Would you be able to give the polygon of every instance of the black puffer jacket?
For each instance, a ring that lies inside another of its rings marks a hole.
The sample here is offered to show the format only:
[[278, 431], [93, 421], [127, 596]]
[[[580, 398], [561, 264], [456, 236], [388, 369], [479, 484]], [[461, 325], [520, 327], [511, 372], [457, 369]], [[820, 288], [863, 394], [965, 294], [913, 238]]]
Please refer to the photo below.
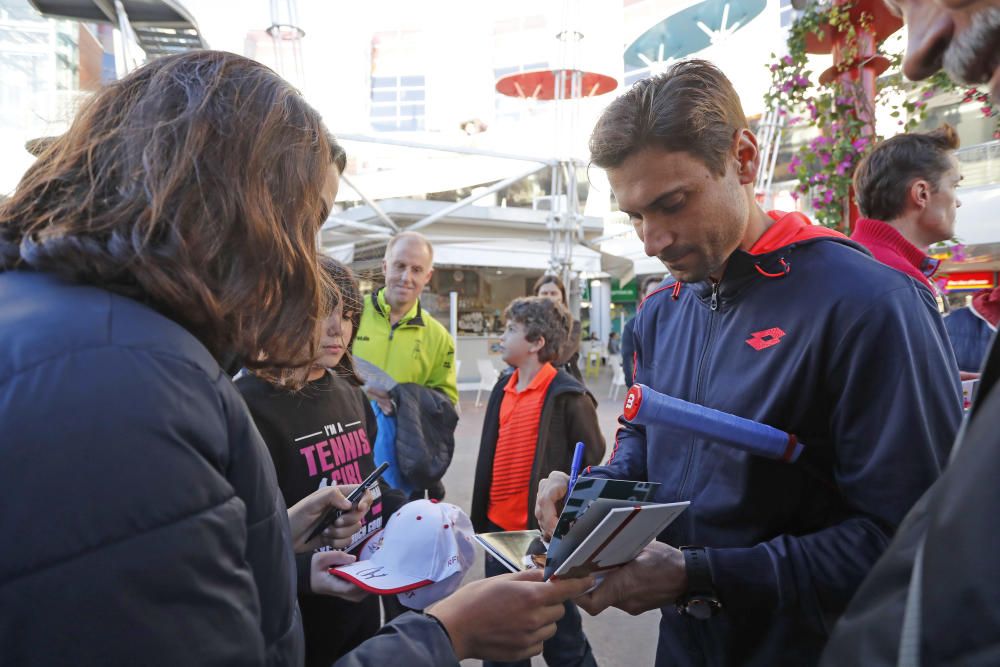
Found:
[[286, 514], [266, 448], [229, 377], [199, 341], [173, 321], [136, 302], [93, 287], [72, 284], [40, 273], [0, 272], [0, 537], [0, 663], [14, 665], [299, 665], [302, 661], [301, 627], [294, 595], [294, 565]]
[[454, 433], [459, 418], [449, 398], [441, 392], [415, 383], [399, 383], [389, 392], [396, 404], [397, 429], [395, 445], [399, 468], [404, 477], [418, 489], [430, 489], [432, 498], [441, 499], [444, 495], [441, 479], [452, 461], [455, 446]]

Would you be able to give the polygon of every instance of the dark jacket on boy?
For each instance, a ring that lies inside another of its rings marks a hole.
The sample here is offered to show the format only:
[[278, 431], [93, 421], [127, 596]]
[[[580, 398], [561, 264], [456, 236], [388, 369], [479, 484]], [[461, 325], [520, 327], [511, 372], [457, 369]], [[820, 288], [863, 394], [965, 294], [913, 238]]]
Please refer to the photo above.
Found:
[[[576, 442], [585, 442], [584, 465], [597, 465], [605, 454], [605, 441], [601, 433], [596, 413], [597, 402], [582, 383], [560, 369], [550, 385], [544, 400], [538, 427], [538, 437], [530, 478], [528, 498], [528, 529], [538, 528], [533, 511], [539, 481], [555, 470], [569, 472]], [[509, 372], [502, 375], [493, 389], [487, 406], [475, 476], [470, 517], [476, 530], [481, 532], [488, 530], [488, 512], [496, 446], [499, 434], [499, 416], [505, 388], [511, 376]]]

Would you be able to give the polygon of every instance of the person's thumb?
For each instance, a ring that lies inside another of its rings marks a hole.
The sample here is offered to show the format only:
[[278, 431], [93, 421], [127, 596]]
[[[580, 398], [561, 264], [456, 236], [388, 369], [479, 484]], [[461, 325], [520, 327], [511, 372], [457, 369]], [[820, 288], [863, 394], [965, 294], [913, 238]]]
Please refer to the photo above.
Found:
[[320, 490], [307, 497], [314, 499], [316, 506], [321, 511], [331, 507], [343, 510], [351, 510], [351, 503], [347, 500], [346, 496], [353, 490], [354, 486], [331, 486]]
[[593, 576], [586, 576], [584, 577], [578, 577], [561, 579], [550, 579], [551, 588], [549, 594], [553, 600], [562, 600], [575, 598], [583, 594], [595, 585], [596, 581]]
[[328, 569], [350, 564], [356, 562], [356, 557], [343, 551], [333, 550], [327, 551], [316, 552], [313, 558], [313, 565], [318, 569]]
[[504, 576], [507, 576], [513, 580], [520, 581], [524, 581], [539, 582], [543, 581], [544, 573], [542, 569], [530, 569]]

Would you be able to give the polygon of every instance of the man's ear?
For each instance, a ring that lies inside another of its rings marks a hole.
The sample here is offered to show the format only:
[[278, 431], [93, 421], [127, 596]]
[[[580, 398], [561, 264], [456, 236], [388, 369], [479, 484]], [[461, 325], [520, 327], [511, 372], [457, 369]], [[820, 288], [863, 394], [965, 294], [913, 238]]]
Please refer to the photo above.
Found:
[[760, 167], [760, 153], [756, 136], [747, 127], [737, 131], [734, 141], [734, 150], [740, 185], [754, 184]]
[[926, 180], [918, 178], [912, 181], [907, 191], [907, 202], [918, 210], [924, 210], [929, 203], [933, 190], [931, 184]]
[[387, 261], [384, 257], [381, 262], [381, 265], [383, 276], [387, 275]]

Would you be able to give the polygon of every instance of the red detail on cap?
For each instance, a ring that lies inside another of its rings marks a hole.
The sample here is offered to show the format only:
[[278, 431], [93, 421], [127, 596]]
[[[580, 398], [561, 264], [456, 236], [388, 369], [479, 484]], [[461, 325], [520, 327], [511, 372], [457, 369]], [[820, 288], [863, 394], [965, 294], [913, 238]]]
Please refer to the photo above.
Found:
[[418, 515], [416, 516], [416, 520], [421, 520], [422, 518], [422, 516]]
[[361, 588], [371, 593], [382, 594], [397, 594], [420, 588], [435, 583], [433, 580], [426, 579], [394, 588], [377, 588], [358, 578], [337, 568], [331, 568], [327, 571], [332, 575], [349, 581]]
[[772, 328], [752, 333], [750, 337], [745, 342], [753, 348], [758, 351], [765, 349], [778, 344], [782, 337], [786, 335], [784, 331], [776, 326]]
[[630, 388], [625, 398], [623, 414], [626, 420], [631, 421], [637, 416], [642, 400], [642, 392], [641, 385], [636, 384]]
[[451, 527], [447, 524], [445, 524], [443, 525], [444, 529], [447, 529]]
[[796, 436], [790, 433], [788, 435], [788, 442], [785, 451], [781, 459], [786, 462], [790, 462], [796, 448], [797, 442], [798, 442]]

